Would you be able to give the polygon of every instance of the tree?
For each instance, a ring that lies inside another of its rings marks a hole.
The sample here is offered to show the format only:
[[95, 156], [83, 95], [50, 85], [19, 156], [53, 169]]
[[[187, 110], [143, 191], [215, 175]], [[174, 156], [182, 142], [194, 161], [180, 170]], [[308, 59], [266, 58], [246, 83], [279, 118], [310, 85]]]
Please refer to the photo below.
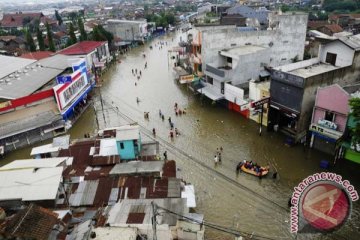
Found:
[[58, 22], [59, 27], [61, 24], [62, 26], [63, 21], [61, 16], [60, 15], [56, 9], [55, 11], [55, 16]]
[[34, 52], [36, 51], [36, 47], [32, 36], [30, 32], [28, 31], [26, 31], [26, 39], [27, 47], [29, 51]]
[[355, 120], [356, 124], [355, 128], [351, 129], [353, 136], [353, 143], [360, 143], [360, 98], [352, 98], [351, 100], [350, 98], [349, 104], [351, 108], [352, 113], [351, 113]]
[[39, 46], [40, 51], [44, 51], [45, 49], [45, 45], [43, 36], [41, 31], [38, 27], [37, 29], [37, 38]]
[[80, 41], [84, 41], [87, 40], [88, 36], [87, 38], [87, 34], [84, 28], [84, 24], [81, 18], [79, 16], [78, 21], [78, 26], [80, 33]]
[[74, 27], [72, 23], [70, 23], [69, 30], [70, 39], [69, 39], [71, 44], [70, 45], [77, 43], [77, 39], [75, 34], [74, 31]]
[[46, 23], [47, 36], [49, 49], [50, 51], [55, 52], [56, 48], [55, 50], [55, 45], [53, 39], [52, 32], [48, 23]]

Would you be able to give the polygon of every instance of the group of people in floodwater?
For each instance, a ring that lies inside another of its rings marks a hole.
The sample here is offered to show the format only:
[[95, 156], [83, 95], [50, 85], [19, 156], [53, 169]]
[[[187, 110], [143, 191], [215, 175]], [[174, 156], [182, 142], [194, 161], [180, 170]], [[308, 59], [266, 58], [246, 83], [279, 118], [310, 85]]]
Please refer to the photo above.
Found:
[[223, 147], [218, 148], [216, 149], [216, 153], [214, 159], [215, 165], [217, 165], [217, 163], [222, 163], [222, 157]]

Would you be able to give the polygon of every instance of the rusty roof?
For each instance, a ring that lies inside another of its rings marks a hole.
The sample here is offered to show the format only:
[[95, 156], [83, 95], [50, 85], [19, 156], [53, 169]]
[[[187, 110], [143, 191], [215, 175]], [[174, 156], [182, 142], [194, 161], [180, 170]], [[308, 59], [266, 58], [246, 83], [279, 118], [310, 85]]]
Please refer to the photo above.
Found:
[[144, 220], [145, 214], [145, 212], [141, 213], [132, 213], [130, 212], [127, 219], [126, 224], [142, 224]]
[[50, 210], [40, 207], [34, 204], [30, 204], [28, 207], [20, 211], [16, 214], [3, 226], [2, 231], [5, 235], [13, 237], [17, 237], [31, 239], [48, 239], [55, 225], [61, 222], [57, 219], [58, 215]]
[[165, 161], [165, 163], [163, 167], [163, 172], [162, 176], [165, 177], [176, 177], [176, 164], [175, 160], [167, 160], [169, 161]]

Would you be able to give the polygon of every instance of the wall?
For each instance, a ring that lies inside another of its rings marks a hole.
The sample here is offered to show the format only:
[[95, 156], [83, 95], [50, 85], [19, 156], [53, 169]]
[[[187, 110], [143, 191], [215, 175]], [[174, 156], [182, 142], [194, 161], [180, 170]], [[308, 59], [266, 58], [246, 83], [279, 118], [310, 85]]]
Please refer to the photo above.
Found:
[[[117, 146], [118, 152], [120, 156], [120, 159], [126, 159], [124, 160], [134, 159], [136, 158], [135, 153], [134, 145], [133, 144], [133, 140], [129, 140], [127, 141], [117, 141]], [[122, 142], [124, 145], [124, 149], [121, 149], [120, 147], [120, 143]]]
[[322, 62], [326, 62], [326, 56], [328, 52], [337, 54], [337, 56], [335, 66], [343, 67], [352, 65], [354, 54], [354, 50], [350, 48], [344, 44], [339, 41], [335, 41], [324, 45], [320, 45], [319, 50], [319, 54], [318, 54]]
[[138, 23], [130, 23], [132, 22], [126, 23], [108, 22], [108, 30], [112, 33], [113, 33], [115, 37], [119, 37], [124, 41], [143, 40], [140, 38], [144, 37], [142, 35], [147, 33], [142, 33], [140, 32], [144, 30], [144, 27], [142, 27], [145, 23], [144, 24]]
[[293, 58], [297, 56], [299, 60], [302, 60], [304, 51], [307, 20], [307, 14], [296, 14], [294, 15], [275, 15], [271, 17], [272, 30], [260, 31], [248, 31], [240, 32], [235, 26], [229, 27], [229, 26], [221, 28], [217, 27], [199, 28], [202, 33], [202, 57], [203, 63], [212, 63], [217, 61], [219, 51], [225, 49], [232, 48], [238, 46], [243, 46], [250, 43], [254, 45], [262, 45], [270, 48], [269, 53], [271, 57], [268, 61], [268, 65], [273, 67], [291, 63]]

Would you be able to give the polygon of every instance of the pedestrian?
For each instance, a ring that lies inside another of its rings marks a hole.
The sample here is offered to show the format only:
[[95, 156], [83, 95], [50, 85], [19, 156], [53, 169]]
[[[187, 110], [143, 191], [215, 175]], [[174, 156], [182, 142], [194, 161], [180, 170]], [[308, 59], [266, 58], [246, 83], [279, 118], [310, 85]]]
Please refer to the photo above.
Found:
[[220, 151], [218, 154], [218, 160], [220, 164], [222, 162], [221, 153]]
[[175, 128], [175, 132], [176, 136], [179, 136], [180, 134], [177, 128]]
[[164, 160], [167, 160], [168, 159], [167, 155], [167, 151], [166, 150], [163, 154], [164, 158]]
[[168, 118], [169, 123], [171, 123], [171, 117]]
[[175, 101], [174, 109], [175, 107], [175, 111], [178, 107], [178, 105]]
[[175, 115], [178, 116], [178, 112], [179, 111], [175, 110]]
[[223, 147], [221, 145], [220, 149], [220, 152], [223, 152]]
[[141, 69], [139, 72], [140, 76], [142, 75]]
[[170, 134], [170, 138], [173, 139], [174, 135], [173, 131], [171, 129]]
[[159, 117], [161, 118], [162, 117], [162, 113], [160, 109], [159, 110]]
[[214, 158], [215, 165], [217, 165], [218, 161], [218, 156], [216, 154]]
[[135, 74], [137, 74], [137, 69], [135, 69]]
[[171, 131], [174, 127], [174, 123], [172, 122], [170, 122], [170, 125]]
[[147, 63], [146, 61], [144, 69], [145, 68], [146, 70], [147, 67]]
[[161, 119], [162, 117], [162, 121], [164, 121], [164, 115], [162, 113]]
[[134, 69], [132, 69], [132, 74], [134, 74]]
[[136, 102], [139, 103], [140, 101], [140, 100], [137, 96], [136, 98]]
[[155, 138], [156, 135], [156, 131], [154, 127], [152, 131]]
[[135, 86], [137, 86], [137, 83], [135, 81]]

